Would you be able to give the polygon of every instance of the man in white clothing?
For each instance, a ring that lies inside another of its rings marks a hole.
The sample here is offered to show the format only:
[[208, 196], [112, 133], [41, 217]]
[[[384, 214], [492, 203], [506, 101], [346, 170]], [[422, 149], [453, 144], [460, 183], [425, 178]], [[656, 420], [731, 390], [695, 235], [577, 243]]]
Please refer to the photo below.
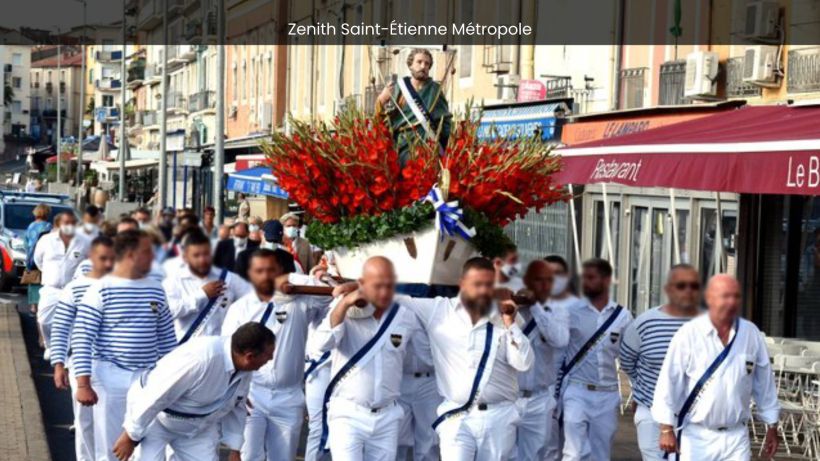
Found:
[[40, 300], [38, 305], [37, 320], [42, 332], [46, 350], [46, 360], [50, 355], [49, 348], [54, 309], [59, 299], [60, 293], [66, 284], [72, 280], [77, 267], [88, 255], [91, 240], [84, 235], [78, 234], [76, 230], [77, 220], [75, 215], [70, 212], [63, 212], [56, 218], [57, 230], [41, 237], [37, 243], [34, 253], [34, 261], [41, 274]]
[[412, 341], [418, 346], [414, 348], [423, 351], [421, 355], [411, 351], [406, 354], [403, 366], [404, 375], [402, 380], [400, 402], [405, 412], [400, 429], [398, 460], [408, 460], [408, 450], [412, 449], [413, 461], [434, 461], [438, 459], [438, 437], [432, 426], [437, 416], [436, 412], [443, 399], [438, 392], [429, 341], [426, 335], [415, 335]]
[[271, 331], [257, 322], [249, 322], [238, 329], [229, 337], [198, 337], [177, 348], [159, 361], [154, 369], [144, 374], [132, 384], [128, 394], [128, 407], [123, 425], [124, 429], [114, 446], [113, 451], [121, 461], [128, 461], [138, 443], [135, 459], [142, 461], [165, 461], [167, 447], [171, 447], [174, 453], [173, 458], [179, 461], [217, 461], [220, 438], [231, 451], [231, 459], [237, 461], [242, 440], [242, 429], [246, 415], [245, 403], [250, 385], [251, 373], [271, 360], [274, 349], [275, 337]]
[[439, 297], [430, 299], [399, 297], [398, 302], [415, 310], [427, 332], [431, 347], [438, 390], [444, 401], [439, 407], [434, 425], [439, 436], [441, 457], [445, 460], [465, 460], [488, 461], [509, 459], [514, 454], [517, 425], [520, 417], [515, 405], [519, 396], [518, 373], [527, 371], [533, 366], [534, 356], [530, 343], [517, 323], [517, 305], [509, 299], [497, 303], [493, 301], [495, 289], [495, 269], [491, 261], [477, 256], [467, 261], [463, 267], [459, 295], [454, 298]]
[[[392, 461], [396, 459], [399, 426], [404, 414], [398, 399], [401, 393], [402, 369], [406, 354], [417, 345], [413, 338], [423, 333], [415, 313], [397, 301], [395, 296], [396, 276], [392, 263], [384, 257], [371, 257], [364, 265], [357, 289], [348, 293], [335, 304], [313, 338], [319, 350], [331, 352], [331, 378], [325, 397], [325, 420], [323, 438], [330, 450], [334, 461], [357, 461], [361, 460]], [[355, 307], [366, 303], [365, 307]]]
[[555, 360], [554, 355], [565, 348], [569, 339], [569, 314], [563, 307], [550, 305], [549, 300], [553, 279], [552, 271], [546, 261], [536, 260], [528, 266], [524, 279], [525, 286], [533, 295], [535, 302], [532, 306], [519, 306], [519, 312], [523, 320], [523, 333], [529, 338], [535, 358], [533, 366], [529, 371], [518, 374], [519, 392], [518, 407], [522, 417], [517, 432], [517, 459], [521, 461], [544, 459], [548, 437], [552, 432], [553, 414], [556, 404], [553, 392], [556, 377]]
[[211, 240], [196, 228], [185, 236], [182, 243], [185, 266], [164, 280], [163, 285], [168, 298], [169, 309], [173, 318], [177, 339], [182, 343], [198, 336], [220, 335], [227, 308], [237, 300], [251, 291], [251, 286], [245, 280], [226, 269], [217, 269], [212, 264]]
[[612, 267], [607, 261], [600, 259], [589, 259], [582, 264], [582, 287], [587, 303], [570, 310], [570, 337], [565, 357], [559, 373], [558, 393], [563, 409], [563, 461], [598, 460], [611, 460], [611, 449], [618, 423], [618, 411], [620, 400], [616, 363], [620, 341], [623, 331], [632, 319], [630, 312], [610, 299], [610, 287], [612, 279]]
[[751, 417], [751, 403], [754, 398], [756, 419], [768, 425], [762, 455], [770, 460], [779, 447], [777, 427], [780, 408], [772, 370], [765, 342], [755, 324], [741, 318], [741, 297], [739, 283], [730, 275], [718, 274], [709, 281], [705, 297], [708, 311], [680, 327], [672, 339], [657, 380], [651, 412], [653, 417], [660, 425], [660, 448], [667, 453], [679, 452], [679, 460], [706, 461], [751, 460], [751, 449], [748, 433], [748, 424]]
[[250, 258], [248, 274], [254, 289], [229, 307], [222, 329], [222, 335], [228, 335], [241, 325], [250, 321], [260, 322], [273, 331], [277, 338], [278, 346], [272, 360], [253, 375], [249, 398], [251, 406], [244, 433], [244, 441], [241, 451], [243, 461], [274, 460], [290, 461], [295, 458], [304, 421], [304, 398], [303, 389], [305, 352], [309, 319], [317, 311], [324, 309], [330, 301], [329, 297], [286, 295], [281, 292], [282, 286], [288, 282], [301, 285], [316, 284], [310, 277], [293, 274], [294, 266], [292, 256], [284, 250], [257, 249]]

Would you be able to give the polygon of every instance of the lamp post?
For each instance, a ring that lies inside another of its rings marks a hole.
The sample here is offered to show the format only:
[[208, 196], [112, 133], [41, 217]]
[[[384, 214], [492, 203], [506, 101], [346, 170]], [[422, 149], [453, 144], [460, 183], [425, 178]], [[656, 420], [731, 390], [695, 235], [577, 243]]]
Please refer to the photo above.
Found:
[[76, 184], [78, 188], [81, 185], [83, 176], [83, 156], [82, 145], [84, 129], [83, 122], [84, 122], [85, 96], [85, 91], [86, 57], [85, 36], [87, 20], [86, 12], [87, 4], [87, 0], [75, 0], [83, 5], [83, 31], [81, 37], [81, 74], [79, 83], [80, 87], [79, 115], [78, 120], [78, 141], [77, 164], [77, 177]]
[[123, 44], [122, 45], [122, 56], [120, 82], [121, 86], [120, 129], [120, 143], [118, 151], [119, 155], [119, 180], [118, 197], [121, 202], [125, 202], [126, 194], [126, 164], [127, 142], [126, 126], [125, 122], [126, 88], [124, 82], [126, 71], [127, 39], [127, 24], [126, 20], [127, 0], [123, 0], [122, 35]]
[[60, 44], [61, 32], [59, 25], [57, 28], [57, 78], [58, 82], [57, 87], [57, 124], [56, 135], [57, 139], [56, 148], [57, 159], [56, 176], [56, 183], [62, 183], [61, 170], [61, 162], [62, 141], [61, 143], [62, 122], [61, 111], [62, 107], [61, 100], [62, 98], [60, 93], [62, 80], [61, 77], [61, 48]]
[[223, 217], [223, 198], [224, 144], [225, 114], [225, 63], [226, 59], [225, 52], [225, 16], [224, 12], [225, 0], [217, 0], [217, 68], [216, 109], [215, 144], [213, 164], [213, 204], [215, 211], [215, 225], [221, 225]]

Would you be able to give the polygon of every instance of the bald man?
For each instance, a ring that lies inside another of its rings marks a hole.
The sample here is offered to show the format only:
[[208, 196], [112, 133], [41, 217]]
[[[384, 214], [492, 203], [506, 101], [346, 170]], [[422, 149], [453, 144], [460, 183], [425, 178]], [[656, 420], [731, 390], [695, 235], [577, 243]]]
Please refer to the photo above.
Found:
[[323, 444], [329, 448], [334, 461], [385, 460], [396, 460], [399, 428], [404, 412], [398, 402], [401, 392], [403, 363], [407, 354], [412, 353], [422, 356], [426, 353], [413, 338], [423, 334], [420, 323], [413, 311], [395, 301], [396, 276], [392, 263], [384, 257], [373, 257], [366, 262], [357, 285], [350, 285], [336, 292], [350, 291], [334, 303], [329, 313], [312, 338], [310, 348], [322, 351], [331, 351], [331, 377], [324, 399]]
[[777, 430], [779, 407], [774, 379], [766, 347], [760, 332], [754, 324], [741, 318], [740, 286], [732, 276], [721, 274], [713, 277], [709, 282], [706, 291], [707, 312], [684, 324], [673, 337], [659, 374], [651, 411], [653, 417], [660, 425], [660, 448], [667, 453], [678, 452], [678, 460], [716, 461], [752, 459], [747, 424], [751, 417], [750, 403], [753, 398], [756, 404], [756, 417], [768, 426], [764, 443], [764, 456], [771, 459], [778, 447]]
[[557, 376], [556, 360], [568, 343], [569, 339], [569, 313], [562, 305], [549, 303], [554, 277], [553, 270], [546, 261], [534, 260], [527, 268], [523, 281], [526, 288], [533, 294], [535, 302], [532, 306], [520, 306], [519, 313], [523, 320], [523, 332], [529, 339], [534, 355], [534, 362], [529, 371], [518, 373], [519, 395], [517, 405], [521, 415], [521, 420], [517, 428], [517, 460], [544, 460], [549, 439], [552, 435], [553, 413], [557, 403], [554, 397], [554, 387]]

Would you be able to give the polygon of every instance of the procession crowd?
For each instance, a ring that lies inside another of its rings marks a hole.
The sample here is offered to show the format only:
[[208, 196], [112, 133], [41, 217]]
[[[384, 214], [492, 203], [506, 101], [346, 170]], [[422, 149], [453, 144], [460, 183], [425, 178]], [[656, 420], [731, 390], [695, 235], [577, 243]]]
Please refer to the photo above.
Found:
[[659, 460], [674, 452], [683, 460], [743, 460], [752, 458], [747, 426], [753, 415], [768, 426], [763, 452], [769, 458], [777, 451], [778, 398], [764, 340], [754, 324], [741, 318], [739, 283], [728, 275], [716, 275], [702, 288], [698, 271], [687, 264], [672, 267], [665, 286], [667, 302], [633, 319], [631, 312], [611, 299], [612, 268], [606, 260], [594, 259], [583, 262], [576, 295], [568, 264], [559, 256], [548, 256], [521, 268], [514, 246], [495, 259], [476, 257], [466, 261], [452, 297], [409, 297], [397, 279], [390, 259], [370, 257], [357, 281], [340, 280], [330, 254], [323, 255], [302, 236], [298, 214], [262, 222], [247, 215], [221, 227], [215, 226], [213, 209], [206, 209], [201, 219], [190, 210], [165, 210], [155, 219], [143, 208], [114, 222], [104, 221], [99, 209], [88, 207], [80, 224], [72, 213], [63, 213], [48, 223], [49, 207], [39, 204], [26, 236], [29, 272], [41, 274], [39, 283], [29, 282], [29, 302], [37, 315], [47, 359], [54, 367], [54, 386], [72, 391], [77, 460], [217, 460], [221, 445], [230, 451], [230, 460], [294, 460], [307, 420], [306, 460], [509, 460], [608, 460], [619, 423], [619, 371], [630, 377], [640, 451], [645, 460]]

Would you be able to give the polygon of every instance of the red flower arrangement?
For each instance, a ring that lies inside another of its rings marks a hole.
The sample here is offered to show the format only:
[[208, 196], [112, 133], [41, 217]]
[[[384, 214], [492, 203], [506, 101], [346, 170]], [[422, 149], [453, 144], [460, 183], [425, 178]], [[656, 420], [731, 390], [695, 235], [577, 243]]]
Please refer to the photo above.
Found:
[[281, 187], [310, 215], [325, 224], [331, 224], [359, 216], [374, 216], [412, 205], [424, 197], [439, 180], [442, 171], [449, 171], [448, 200], [458, 200], [461, 206], [484, 215], [491, 224], [502, 226], [527, 213], [530, 208], [540, 209], [565, 197], [562, 188], [553, 182], [552, 175], [560, 169], [560, 161], [538, 140], [482, 140], [477, 137], [478, 121], [470, 119], [456, 123], [444, 152], [440, 155], [437, 143], [418, 142], [412, 145], [410, 158], [401, 169], [388, 124], [378, 116], [368, 117], [355, 110], [349, 110], [335, 118], [332, 124], [311, 125], [300, 121], [292, 121], [292, 135], [275, 134], [271, 142], [263, 146], [273, 173]]

